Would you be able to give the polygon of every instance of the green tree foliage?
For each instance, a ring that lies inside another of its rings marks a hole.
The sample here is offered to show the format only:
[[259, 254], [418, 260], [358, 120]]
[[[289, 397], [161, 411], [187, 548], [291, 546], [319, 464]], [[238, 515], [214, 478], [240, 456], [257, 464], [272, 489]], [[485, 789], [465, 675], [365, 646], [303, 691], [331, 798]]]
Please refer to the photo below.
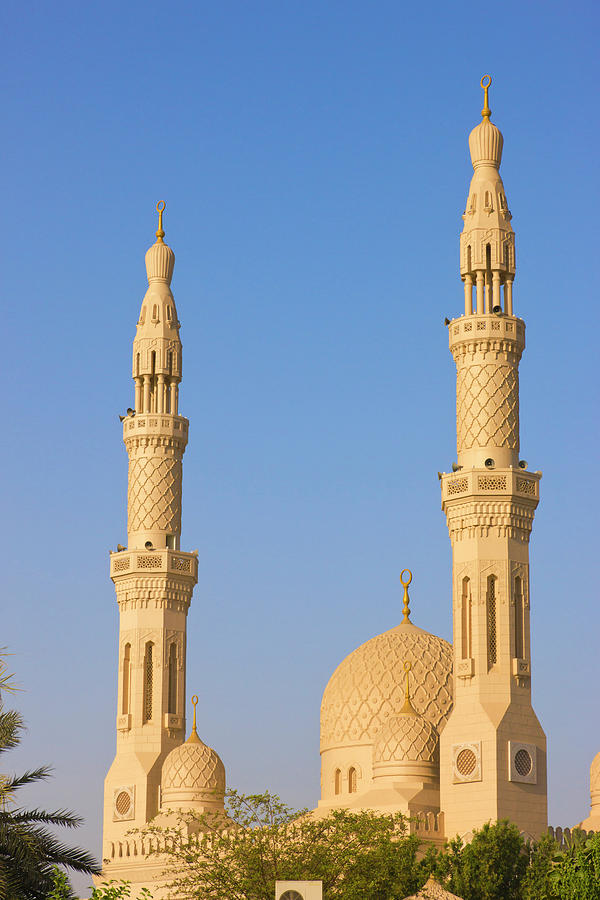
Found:
[[[52, 891], [57, 889], [56, 866], [62, 866], [86, 873], [95, 873], [99, 870], [96, 861], [84, 850], [67, 846], [56, 837], [49, 828], [57, 826], [74, 829], [82, 821], [67, 810], [48, 812], [38, 809], [25, 809], [16, 805], [16, 795], [20, 788], [43, 781], [50, 776], [50, 768], [43, 766], [20, 775], [9, 776], [3, 775], [0, 779], [0, 900], [45, 900]], [[0, 658], [0, 754], [17, 747], [25, 724], [17, 711], [3, 709], [2, 692], [15, 689], [11, 676], [6, 674], [5, 660]]]
[[306, 812], [294, 812], [269, 793], [247, 796], [230, 790], [227, 795], [228, 819], [225, 829], [223, 819], [204, 815], [197, 823], [201, 831], [184, 840], [178, 840], [182, 823], [173, 829], [152, 828], [171, 864], [172, 894], [212, 900], [273, 900], [276, 880], [319, 880], [323, 882], [323, 900], [400, 900], [420, 888], [427, 878], [427, 865], [417, 860], [418, 839], [407, 834], [407, 820], [400, 814], [386, 816], [363, 811], [336, 810], [324, 818], [316, 818]]
[[479, 830], [475, 830], [472, 841], [464, 846], [459, 838], [450, 842], [435, 860], [434, 875], [448, 890], [467, 900], [522, 900], [521, 885], [529, 864], [529, 850], [515, 825], [506, 820], [493, 825], [487, 823]]
[[[131, 882], [124, 880], [117, 881], [111, 880], [98, 887], [94, 888], [90, 900], [128, 900], [131, 896]], [[146, 888], [142, 888], [138, 895], [137, 900], [152, 900], [151, 892]]]
[[593, 834], [586, 840], [580, 832], [581, 838], [576, 836], [570, 847], [563, 851], [556, 854], [553, 859], [554, 865], [548, 877], [549, 888], [553, 893], [548, 893], [548, 899], [556, 897], [560, 900], [600, 900], [600, 833]]

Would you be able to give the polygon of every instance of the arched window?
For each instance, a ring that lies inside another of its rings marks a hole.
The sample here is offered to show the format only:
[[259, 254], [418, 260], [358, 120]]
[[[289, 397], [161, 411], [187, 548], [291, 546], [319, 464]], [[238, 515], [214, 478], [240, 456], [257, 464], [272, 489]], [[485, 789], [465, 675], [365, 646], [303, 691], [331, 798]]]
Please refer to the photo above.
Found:
[[128, 714], [130, 711], [130, 699], [131, 657], [131, 644], [127, 643], [124, 648], [123, 657], [122, 686], [122, 714]]
[[151, 354], [151, 374], [153, 375], [155, 374], [156, 364], [156, 351], [152, 351]]
[[488, 669], [492, 668], [497, 662], [497, 628], [496, 577], [492, 575], [488, 577], [487, 582], [486, 600], [487, 622], [488, 667]]
[[173, 375], [173, 352], [168, 350], [167, 355], [167, 370], [169, 375]]
[[334, 790], [336, 795], [339, 795], [341, 792], [341, 782], [342, 774], [340, 769], [336, 769], [334, 775]]
[[472, 605], [470, 585], [470, 579], [466, 576], [462, 581], [461, 612], [461, 645], [462, 659], [469, 659], [472, 655]]
[[522, 584], [522, 580], [520, 576], [516, 576], [514, 588], [515, 644], [515, 657], [519, 659], [524, 658], [524, 610]]
[[136, 360], [135, 371], [136, 376], [139, 376], [140, 372], [140, 366], [141, 354], [137, 352], [136, 356]]
[[471, 196], [470, 200], [469, 209], [472, 214], [476, 211], [476, 195], [474, 192]]
[[484, 208], [486, 211], [490, 211], [493, 209], [492, 204], [491, 192], [489, 191], [485, 191], [485, 199]]
[[351, 767], [348, 772], [348, 793], [357, 793], [357, 773], [355, 768]]
[[147, 722], [152, 719], [153, 711], [153, 642], [147, 642], [145, 648], [143, 674], [144, 678], [143, 683], [143, 723]]
[[166, 308], [166, 314], [167, 320], [171, 321], [172, 317], [172, 308], [169, 304]]
[[470, 273], [472, 272], [472, 253], [471, 246], [468, 244], [466, 252], [466, 260], [467, 272]]
[[177, 710], [177, 651], [176, 644], [172, 643], [169, 648], [168, 671], [168, 706], [167, 713], [176, 714]]
[[144, 324], [146, 316], [146, 309], [145, 305], [143, 305], [141, 310], [139, 324], [142, 325]]
[[154, 322], [158, 322], [159, 318], [158, 305], [154, 303], [152, 310], [152, 321]]

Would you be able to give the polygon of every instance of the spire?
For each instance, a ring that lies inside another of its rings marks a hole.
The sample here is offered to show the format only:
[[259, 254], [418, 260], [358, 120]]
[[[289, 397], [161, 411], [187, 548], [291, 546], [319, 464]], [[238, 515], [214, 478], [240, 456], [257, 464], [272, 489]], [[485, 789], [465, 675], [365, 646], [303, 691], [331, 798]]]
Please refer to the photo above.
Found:
[[170, 285], [173, 272], [175, 257], [171, 248], [164, 243], [163, 215], [166, 205], [165, 201], [159, 201], [156, 205], [156, 209], [158, 213], [158, 228], [156, 232], [156, 241], [148, 250], [145, 258], [148, 280], [150, 284], [154, 282], [163, 282]]
[[[165, 235], [163, 228], [162, 219], [163, 212], [166, 206], [165, 200], [157, 202], [156, 209], [159, 215], [158, 222], [158, 229], [156, 233], [157, 243], [163, 243], [163, 239]], [[486, 98], [487, 96], [487, 89], [486, 91]]]
[[491, 109], [489, 108], [488, 95], [488, 91], [492, 81], [491, 75], [484, 75], [481, 80], [480, 84], [484, 91], [484, 107], [481, 113], [483, 118], [490, 118], [491, 114]]
[[412, 666], [409, 660], [404, 663], [405, 679], [405, 701], [400, 713], [401, 714], [416, 716], [418, 715], [412, 704], [410, 697], [409, 677], [409, 673], [412, 667]]
[[[410, 613], [409, 602], [408, 587], [412, 580], [412, 572], [405, 568], [400, 575], [400, 581], [404, 588], [403, 607], [403, 619], [401, 624], [412, 624], [410, 621]], [[408, 573], [408, 579], [405, 581], [403, 577], [405, 573]]]
[[186, 743], [202, 743], [197, 732], [196, 721], [196, 709], [198, 701], [198, 696], [193, 694], [191, 700], [193, 707], [193, 719], [192, 728], [189, 736], [187, 739]]

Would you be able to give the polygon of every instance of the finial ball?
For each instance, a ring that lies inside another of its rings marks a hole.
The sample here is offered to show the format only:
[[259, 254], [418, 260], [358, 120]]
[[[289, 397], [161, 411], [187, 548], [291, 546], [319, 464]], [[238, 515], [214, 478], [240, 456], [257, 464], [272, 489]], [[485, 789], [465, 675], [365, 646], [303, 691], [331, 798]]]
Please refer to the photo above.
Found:
[[[403, 569], [400, 575], [400, 579], [401, 583], [405, 588], [409, 586], [412, 580], [412, 572], [408, 569]], [[408, 573], [408, 577], [405, 581], [403, 577], [405, 573]]]
[[[490, 86], [492, 82], [492, 79], [490, 75], [484, 75], [481, 80], [480, 85], [481, 83], [481, 86], [484, 90]], [[487, 83], [483, 83], [487, 80]]]

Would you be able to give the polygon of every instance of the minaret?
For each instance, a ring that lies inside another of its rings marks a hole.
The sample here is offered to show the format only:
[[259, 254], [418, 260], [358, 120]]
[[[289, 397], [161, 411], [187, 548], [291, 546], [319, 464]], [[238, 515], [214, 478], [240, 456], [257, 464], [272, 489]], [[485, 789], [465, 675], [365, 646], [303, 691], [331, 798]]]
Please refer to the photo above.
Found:
[[162, 223], [164, 202], [156, 206], [160, 217], [155, 241], [145, 256], [149, 286], [142, 304], [133, 346], [133, 377], [135, 385], [135, 406], [123, 419], [123, 438], [129, 458], [128, 493], [128, 547], [110, 555], [110, 575], [115, 585], [120, 617], [118, 661], [117, 753], [105, 780], [103, 857], [124, 865], [132, 861], [120, 859], [119, 843], [130, 828], [142, 826], [155, 816], [160, 806], [160, 783], [162, 763], [169, 752], [183, 743], [185, 731], [186, 617], [197, 576], [197, 554], [180, 551], [182, 483], [182, 460], [188, 437], [188, 420], [178, 414], [178, 394], [182, 371], [182, 353], [177, 312], [170, 286], [175, 254], [164, 242]]
[[499, 129], [491, 123], [487, 94], [491, 79], [488, 75], [480, 82], [485, 92], [481, 123], [470, 133], [469, 144], [474, 171], [468, 197], [460, 243], [460, 266], [465, 295], [464, 314], [448, 323], [449, 344], [457, 369], [457, 465], [441, 477], [442, 507], [447, 517], [453, 560], [454, 707], [440, 738], [441, 802], [447, 836], [466, 835], [489, 820], [511, 819], [525, 832], [537, 838], [547, 828], [546, 738], [531, 705], [529, 539], [539, 495], [540, 472], [527, 472], [527, 463], [519, 458], [519, 394], [518, 365], [525, 346], [525, 323], [513, 314], [513, 281], [515, 273], [515, 242], [505, 190], [499, 171], [503, 142]]

